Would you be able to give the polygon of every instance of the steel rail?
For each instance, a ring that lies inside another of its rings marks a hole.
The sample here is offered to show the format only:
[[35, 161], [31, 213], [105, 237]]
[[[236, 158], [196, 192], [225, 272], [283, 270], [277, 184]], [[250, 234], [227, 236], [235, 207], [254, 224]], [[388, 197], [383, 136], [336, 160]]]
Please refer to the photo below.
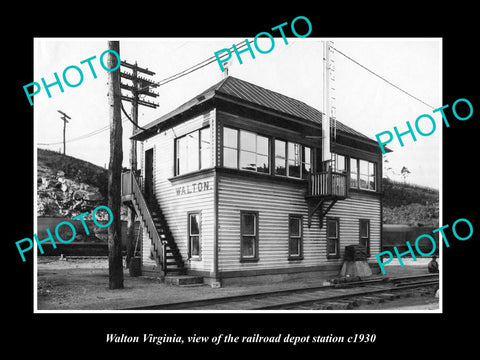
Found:
[[[208, 298], [172, 303], [167, 303], [125, 308], [121, 310], [185, 310], [211, 307], [213, 308], [218, 305], [224, 305], [234, 302], [261, 301], [265, 302], [271, 300], [271, 305], [265, 304], [255, 307], [254, 305], [250, 310], [265, 310], [298, 305], [317, 302], [327, 302], [329, 301], [376, 294], [381, 293], [411, 289], [426, 286], [431, 286], [438, 285], [438, 274], [419, 275], [390, 278], [379, 278], [368, 280], [347, 282], [338, 284], [306, 286], [270, 291], [235, 295], [223, 297]], [[371, 286], [375, 288], [366, 289], [362, 289], [348, 293], [338, 294], [312, 299], [297, 300], [278, 302], [278, 297], [298, 296], [307, 295], [313, 296], [318, 295], [327, 291], [345, 288], [353, 288], [352, 290]]]

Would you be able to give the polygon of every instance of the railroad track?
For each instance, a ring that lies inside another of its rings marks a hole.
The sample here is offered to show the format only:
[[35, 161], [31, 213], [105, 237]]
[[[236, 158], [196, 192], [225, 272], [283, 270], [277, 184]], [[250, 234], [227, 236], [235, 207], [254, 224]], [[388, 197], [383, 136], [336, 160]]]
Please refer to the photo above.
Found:
[[276, 309], [293, 310], [350, 310], [366, 304], [379, 303], [398, 299], [403, 297], [407, 297], [419, 295], [433, 295], [436, 288], [438, 288], [438, 277], [436, 280], [432, 279], [423, 279], [417, 281], [410, 279], [406, 282], [399, 281], [383, 286], [371, 286], [367, 285], [364, 289], [356, 289], [345, 294], [333, 294], [317, 300], [309, 301], [307, 300], [281, 304], [274, 304], [263, 307], [262, 310], [272, 310]]
[[439, 285], [439, 279], [438, 274], [427, 274], [429, 275], [410, 276], [391, 278], [378, 278], [369, 280], [348, 282], [326, 286], [319, 286], [299, 287], [291, 289], [252, 294], [244, 294], [220, 298], [204, 299], [175, 303], [129, 308], [129, 310], [280, 310], [339, 310], [351, 309], [366, 304], [391, 300], [414, 295], [423, 292], [431, 294]]

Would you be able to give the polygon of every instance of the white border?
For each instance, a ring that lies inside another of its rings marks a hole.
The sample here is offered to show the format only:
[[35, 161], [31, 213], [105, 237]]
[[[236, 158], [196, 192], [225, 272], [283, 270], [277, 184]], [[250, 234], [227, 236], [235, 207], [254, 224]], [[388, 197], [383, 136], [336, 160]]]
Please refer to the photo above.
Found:
[[[439, 301], [439, 308], [435, 310], [60, 310], [44, 310], [38, 309], [37, 288], [38, 277], [37, 276], [37, 251], [34, 251], [33, 259], [34, 263], [33, 286], [33, 311], [35, 314], [52, 313], [54, 314], [63, 313], [121, 314], [143, 314], [147, 313], [152, 314], [214, 314], [218, 313], [239, 314], [341, 314], [360, 314], [371, 313], [375, 314], [396, 313], [419, 313], [436, 314], [443, 313], [443, 250], [440, 246], [439, 261], [440, 270], [439, 277], [440, 294]], [[303, 38], [302, 41], [340, 40], [345, 41], [373, 41], [377, 40], [400, 41], [412, 41], [435, 40], [439, 41], [439, 52], [438, 56], [440, 60], [439, 75], [441, 86], [439, 97], [443, 100], [442, 92], [443, 88], [443, 38], [439, 37], [425, 38], [410, 38]], [[443, 126], [440, 126], [440, 132], [439, 151], [440, 155], [439, 208], [439, 227], [443, 226], [443, 183], [442, 179], [443, 171]], [[220, 40], [231, 39], [219, 37], [220, 38], [118, 38], [114, 39], [102, 38], [91, 38], [97, 40], [125, 40], [132, 41], [136, 40], [147, 41], [157, 41], [160, 39], [163, 41], [191, 41]], [[35, 107], [34, 109], [34, 168], [33, 181], [35, 194], [37, 194], [37, 125], [35, 121]], [[37, 196], [35, 196], [33, 200], [34, 233], [37, 234]], [[84, 38], [67, 38], [73, 41], [82, 41]], [[37, 42], [34, 40], [34, 54], [37, 54]], [[36, 66], [34, 60], [34, 76], [36, 79]], [[41, 38], [44, 39], [57, 39], [55, 38]]]

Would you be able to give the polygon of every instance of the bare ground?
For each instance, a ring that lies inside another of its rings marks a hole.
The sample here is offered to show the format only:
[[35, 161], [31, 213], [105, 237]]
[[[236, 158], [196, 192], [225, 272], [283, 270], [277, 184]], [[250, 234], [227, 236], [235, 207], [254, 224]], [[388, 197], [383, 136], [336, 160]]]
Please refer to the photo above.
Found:
[[[215, 289], [206, 285], [181, 287], [163, 284], [158, 278], [140, 277], [130, 277], [128, 270], [124, 270], [124, 289], [110, 290], [108, 286], [108, 262], [106, 258], [92, 258], [59, 260], [59, 257], [39, 257], [37, 265], [37, 310], [116, 310], [131, 307], [193, 300], [260, 292], [269, 290], [287, 288], [292, 285], [292, 282], [239, 286], [229, 286]], [[438, 299], [423, 299], [418, 303], [420, 299], [409, 298], [401, 300], [398, 306], [414, 306], [419, 309], [431, 307], [438, 308]], [[390, 275], [422, 273], [426, 271], [420, 266], [413, 266], [409, 268], [389, 269]], [[371, 309], [383, 309], [389, 304], [385, 303], [384, 305], [380, 304]], [[305, 286], [309, 285], [305, 281]]]

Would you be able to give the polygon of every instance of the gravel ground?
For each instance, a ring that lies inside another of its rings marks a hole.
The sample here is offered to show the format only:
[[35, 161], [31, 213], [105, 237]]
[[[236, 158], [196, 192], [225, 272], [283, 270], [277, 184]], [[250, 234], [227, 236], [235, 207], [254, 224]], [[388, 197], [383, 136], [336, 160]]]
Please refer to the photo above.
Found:
[[[39, 257], [37, 264], [37, 310], [113, 310], [137, 306], [142, 306], [163, 303], [167, 303], [236, 295], [288, 288], [292, 286], [299, 286], [298, 281], [242, 286], [228, 286], [216, 289], [210, 287], [206, 285], [186, 286], [181, 287], [163, 284], [159, 279], [146, 277], [130, 277], [128, 270], [124, 270], [124, 289], [108, 290], [108, 258], [69, 258], [60, 261], [58, 257]], [[395, 267], [391, 266], [387, 270], [387, 275], [394, 276], [426, 273], [426, 266]], [[324, 282], [321, 280], [316, 283]]]

